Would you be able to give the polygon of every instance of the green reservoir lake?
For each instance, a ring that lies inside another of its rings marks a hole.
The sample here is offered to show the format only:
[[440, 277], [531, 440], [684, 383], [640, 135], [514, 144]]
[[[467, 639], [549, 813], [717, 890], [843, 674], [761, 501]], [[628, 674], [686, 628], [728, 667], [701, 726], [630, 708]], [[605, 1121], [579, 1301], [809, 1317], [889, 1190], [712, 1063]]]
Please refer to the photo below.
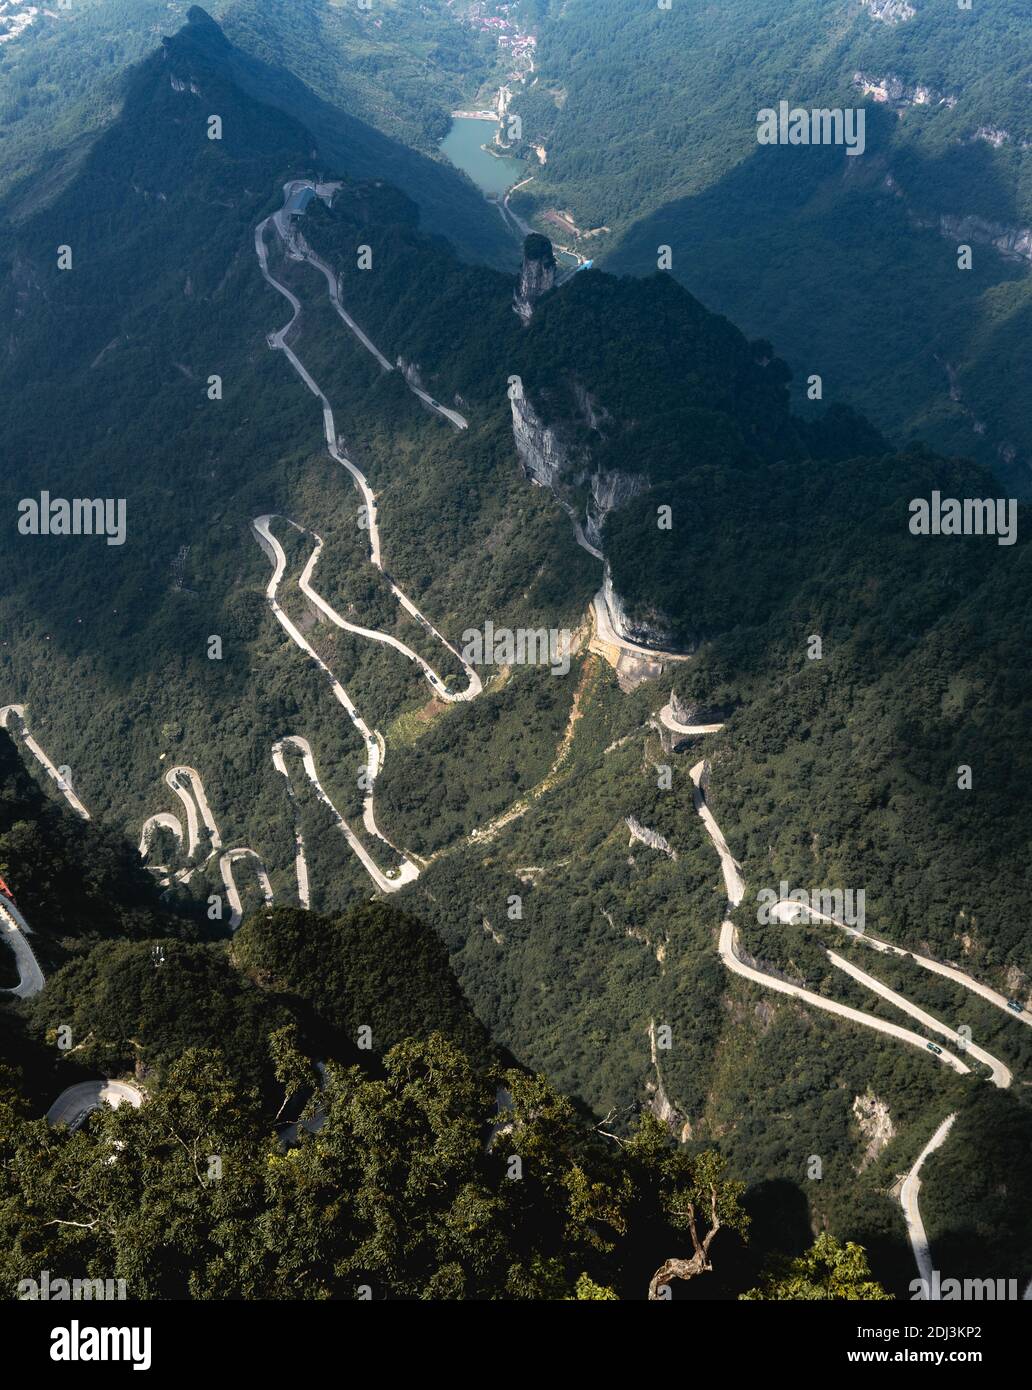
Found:
[[506, 157], [495, 157], [480, 148], [493, 140], [497, 127], [493, 122], [465, 117], [453, 119], [451, 129], [441, 145], [442, 151], [453, 164], [467, 173], [484, 193], [499, 196], [525, 175], [526, 166], [523, 161]]

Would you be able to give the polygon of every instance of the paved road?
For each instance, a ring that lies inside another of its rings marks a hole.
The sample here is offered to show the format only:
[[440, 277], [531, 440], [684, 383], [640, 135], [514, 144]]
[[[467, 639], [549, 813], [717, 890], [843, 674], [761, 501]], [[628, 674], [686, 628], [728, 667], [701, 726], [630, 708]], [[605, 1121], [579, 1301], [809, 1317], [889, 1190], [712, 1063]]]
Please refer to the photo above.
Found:
[[[748, 966], [737, 955], [736, 928], [727, 917], [721, 924], [719, 952], [728, 969], [769, 989], [795, 996], [818, 1008], [846, 1018], [927, 1051], [926, 1039], [915, 1033], [843, 1005]], [[1005, 1065], [983, 1049], [960, 1038], [957, 1033], [845, 959], [828, 950], [828, 958], [838, 968], [917, 1019], [928, 1028], [963, 1045], [963, 1050], [990, 1068], [994, 1084], [1002, 1088], [1010, 1087], [1012, 1075]], [[919, 1209], [920, 1169], [928, 1155], [944, 1142], [956, 1117], [950, 1114], [936, 1130], [904, 1182], [900, 1197], [909, 1237], [920, 1277], [931, 1286], [931, 1256]], [[742, 874], [705, 802], [704, 787], [706, 765], [703, 759], [689, 771], [695, 786], [694, 801], [720, 857], [730, 907], [739, 905], [745, 895]], [[890, 950], [899, 955], [912, 954], [857, 932], [808, 906], [783, 900], [776, 908], [804, 910], [812, 916], [842, 927], [877, 950]], [[962, 1075], [971, 1070], [950, 1051], [940, 1048], [937, 1059]], [[939, 970], [970, 989], [979, 984], [953, 967]], [[986, 998], [996, 993], [979, 988], [975, 990]], [[1032, 1291], [1031, 1282], [1025, 1296]]]
[[[288, 213], [303, 214], [311, 198], [301, 196], [306, 192], [323, 195], [337, 185], [315, 185], [307, 180], [293, 180], [284, 185], [284, 207], [260, 225], [256, 232], [256, 244], [263, 275], [291, 301], [294, 312], [290, 324], [273, 336], [278, 341], [270, 344], [287, 351], [283, 337], [294, 321], [300, 308], [298, 301], [268, 273], [264, 239], [265, 228], [271, 224], [284, 243], [287, 254], [294, 259], [307, 261], [322, 273], [327, 282], [330, 300], [335, 310], [349, 329], [386, 372], [395, 370], [392, 364], [346, 311], [340, 299], [338, 280], [334, 272], [312, 249], [298, 230], [290, 228]], [[468, 422], [458, 411], [442, 405], [421, 388], [406, 379], [407, 388], [434, 412], [460, 430], [468, 428]], [[321, 394], [306, 373], [301, 372], [315, 394]]]
[[914, 1256], [920, 1278], [924, 1280], [928, 1288], [932, 1289], [932, 1259], [927, 1237], [919, 1211], [920, 1170], [928, 1156], [942, 1145], [950, 1132], [956, 1117], [955, 1113], [949, 1115], [936, 1130], [920, 1154], [905, 1180], [900, 1191], [900, 1203], [903, 1211], [908, 1237]]
[[79, 1083], [69, 1087], [61, 1093], [47, 1112], [46, 1119], [52, 1126], [62, 1124], [73, 1130], [78, 1128], [89, 1113], [107, 1103], [114, 1109], [124, 1102], [137, 1109], [142, 1105], [143, 1093], [132, 1084], [104, 1079], [99, 1081]]
[[308, 532], [289, 518], [284, 518], [290, 525], [303, 534], [311, 534], [316, 544], [298, 581], [299, 588], [321, 613], [342, 630], [392, 647], [419, 666], [438, 697], [447, 702], [468, 702], [482, 692], [482, 683], [477, 673], [425, 618], [394, 583], [389, 581], [392, 592], [427, 631], [438, 637], [462, 664], [467, 678], [467, 689], [455, 692], [448, 691], [439, 675], [421, 656], [392, 634], [351, 623], [345, 619], [312, 587], [311, 579], [323, 548], [322, 538], [314, 531]]
[[300, 736], [292, 735], [279, 740], [273, 747], [273, 763], [278, 771], [291, 783], [291, 774], [286, 762], [285, 752], [292, 750], [301, 754], [304, 771], [319, 798], [330, 812], [349, 845], [379, 889], [385, 893], [394, 893], [418, 877], [419, 869], [406, 857], [402, 855], [399, 869], [390, 877], [381, 870], [360, 840], [351, 829], [326, 792], [319, 779], [311, 747], [307, 740]]
[[660, 723], [673, 732], [685, 735], [701, 735], [715, 733], [724, 728], [724, 723], [690, 725], [686, 725], [676, 720], [673, 714], [671, 703], [667, 703], [659, 712], [658, 716]]
[[0, 991], [25, 999], [33, 997], [44, 988], [45, 978], [28, 940], [31, 929], [18, 908], [6, 897], [0, 896], [0, 933], [15, 955], [19, 971], [19, 982], [17, 986]]
[[610, 644], [634, 655], [646, 657], [654, 661], [671, 662], [683, 662], [691, 659], [687, 654], [671, 652], [645, 646], [634, 642], [622, 636], [615, 627], [604, 590], [600, 589], [593, 599], [592, 605], [598, 638], [605, 643]]
[[[331, 301], [337, 313], [387, 372], [394, 368], [342, 307], [335, 274], [288, 225], [287, 212], [302, 211], [317, 190], [308, 180], [293, 180], [284, 186], [284, 207], [255, 229], [255, 248], [263, 278], [291, 305], [291, 318], [282, 328], [268, 335], [269, 347], [282, 352], [322, 407], [324, 434], [329, 455], [349, 472], [362, 498], [370, 541], [370, 562], [384, 573], [375, 494], [361, 470], [341, 451], [331, 403], [286, 340], [301, 311], [300, 300], [269, 272], [266, 232], [270, 225], [282, 239], [287, 256], [311, 262], [326, 278]], [[285, 551], [271, 528], [275, 518], [268, 513], [251, 522], [255, 535], [274, 567], [266, 592], [270, 608], [287, 635], [325, 673], [335, 696], [361, 736], [366, 757], [363, 823], [367, 831], [394, 849], [375, 821], [374, 787], [386, 750], [381, 734], [369, 728], [338, 679], [282, 608], [277, 596], [287, 568]], [[436, 696], [447, 702], [470, 701], [482, 692], [481, 678], [389, 576], [385, 576], [394, 597], [421, 626], [439, 640], [462, 663], [468, 682], [463, 691], [448, 691], [440, 677], [423, 658], [391, 634], [349, 623], [312, 587], [311, 578], [322, 550], [323, 540], [312, 531], [316, 544], [299, 580], [299, 587], [316, 609], [341, 629], [393, 647], [421, 668]], [[382, 891], [393, 892], [419, 874], [417, 868], [404, 856], [400, 874], [393, 880], [383, 874], [325, 795], [314, 773], [314, 760], [306, 771], [335, 816], [357, 855]], [[297, 831], [297, 866], [299, 899], [307, 905], [309, 889], [303, 838]], [[465, 429], [468, 423], [459, 413], [442, 406], [410, 382], [408, 388], [458, 428]], [[283, 748], [293, 742], [308, 745], [294, 736], [275, 745], [274, 760], [287, 779], [286, 765], [281, 767]], [[303, 532], [297, 522], [285, 517], [288, 524]]]
[[0, 726], [20, 736], [29, 751], [46, 771], [53, 780], [72, 809], [84, 819], [90, 820], [90, 813], [41, 747], [29, 732], [25, 716], [25, 706], [21, 704], [12, 704], [0, 708]]
[[960, 1051], [972, 1057], [990, 1069], [993, 1084], [1001, 1088], [1009, 1088], [1013, 1079], [1012, 1074], [1005, 1064], [937, 1019], [846, 959], [831, 951], [826, 951], [828, 958], [836, 967], [904, 1012], [915, 1018], [926, 1028], [948, 1039], [957, 1045]]
[[177, 849], [181, 852], [183, 844], [183, 829], [179, 818], [171, 813], [163, 812], [151, 816], [145, 820], [142, 827], [138, 850], [140, 858], [146, 860], [149, 856], [152, 843], [155, 835], [159, 829], [168, 829], [177, 842]]
[[[201, 864], [189, 864], [172, 874], [166, 866], [154, 867], [162, 887], [169, 887], [173, 883], [186, 884], [223, 849], [223, 842], [200, 773], [194, 767], [179, 765], [168, 770], [164, 780], [182, 803], [187, 821], [186, 844], [186, 859], [193, 859], [201, 845], [200, 826], [204, 825], [209, 835], [210, 849]], [[254, 863], [259, 886], [267, 903], [273, 903], [273, 892], [267, 872], [259, 856], [249, 847], [237, 847], [222, 853], [219, 859], [219, 870], [231, 912], [229, 926], [234, 929], [239, 925], [242, 915], [242, 903], [233, 872], [233, 864], [245, 859]], [[160, 827], [169, 830], [175, 838], [181, 853], [184, 847], [183, 826], [178, 817], [167, 811], [150, 816], [143, 824], [139, 846], [140, 858], [148, 859], [155, 833]]]
[[854, 939], [883, 954], [891, 954], [901, 958], [908, 958], [920, 967], [947, 978], [969, 990], [1007, 1013], [1008, 1017], [1018, 1020], [1028, 1026], [1032, 1026], [1032, 1015], [1027, 1010], [1017, 1013], [1009, 1008], [1007, 997], [954, 966], [950, 966], [870, 935], [815, 909], [808, 905], [784, 900], [772, 906], [770, 915], [775, 916], [782, 912], [805, 912], [814, 918], [825, 922], [847, 932]]
[[[737, 954], [736, 929], [729, 918], [721, 923], [719, 953], [726, 966], [734, 973], [775, 991], [796, 997], [825, 1012], [829, 1012], [927, 1051], [927, 1040], [914, 1032], [824, 997], [802, 987], [780, 979], [746, 964]], [[694, 797], [696, 808], [708, 831], [720, 858], [729, 904], [733, 907], [741, 903], [746, 889], [741, 867], [732, 855], [722, 834], [706, 804], [702, 783], [706, 762], [700, 761], [689, 772], [695, 786]], [[971, 1071], [962, 1060], [943, 1048], [936, 1059], [961, 1074]]]
[[242, 918], [242, 903], [233, 872], [233, 864], [246, 860], [254, 865], [257, 880], [266, 904], [271, 905], [274, 899], [271, 883], [263, 863], [257, 854], [251, 849], [242, 847], [228, 851], [220, 857], [220, 872], [231, 909], [230, 928], [234, 930], [239, 926]]

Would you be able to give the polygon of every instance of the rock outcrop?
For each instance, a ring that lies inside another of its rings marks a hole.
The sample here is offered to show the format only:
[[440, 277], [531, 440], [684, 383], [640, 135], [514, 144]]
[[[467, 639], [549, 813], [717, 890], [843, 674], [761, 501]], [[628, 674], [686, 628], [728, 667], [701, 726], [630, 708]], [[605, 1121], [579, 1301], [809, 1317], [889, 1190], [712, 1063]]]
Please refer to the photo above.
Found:
[[710, 724], [722, 722], [729, 718], [730, 711], [728, 707], [702, 703], [697, 700], [686, 699], [678, 695], [677, 690], [673, 689], [670, 696], [671, 713], [677, 722], [687, 726]]
[[618, 635], [627, 641], [661, 650], [670, 650], [674, 640], [668, 618], [656, 610], [650, 610], [633, 615], [629, 613], [623, 600], [614, 588], [608, 562], [604, 565], [603, 592], [613, 626]]
[[1032, 262], [1032, 227], [1011, 227], [976, 216], [941, 215], [937, 226], [941, 235], [959, 243], [980, 243], [992, 245], [998, 253], [1008, 259]]
[[525, 325], [529, 323], [535, 303], [555, 286], [557, 267], [550, 239], [532, 232], [524, 241], [523, 258], [513, 298], [513, 308]]
[[677, 860], [677, 852], [670, 845], [665, 837], [643, 825], [633, 816], [625, 817], [625, 823], [633, 839], [663, 853], [673, 860]]
[[563, 474], [569, 479], [572, 472], [571, 449], [561, 438], [558, 429], [544, 424], [529, 399], [521, 392], [511, 398], [514, 438], [518, 457], [527, 475], [534, 481], [558, 493], [564, 481]]
[[896, 75], [889, 73], [881, 77], [858, 71], [853, 74], [853, 84], [860, 89], [863, 95], [869, 96], [876, 102], [899, 108], [910, 106], [943, 106], [951, 109], [957, 105], [957, 96], [942, 93], [922, 84], [909, 85]]
[[915, 8], [906, 0], [861, 0], [861, 4], [867, 9], [871, 19], [891, 25], [903, 23], [913, 18], [916, 14]]
[[856, 1171], [861, 1172], [878, 1157], [896, 1133], [887, 1105], [869, 1090], [866, 1094], [856, 1096], [851, 1109], [865, 1144], [865, 1149]]
[[619, 509], [648, 488], [648, 480], [644, 475], [625, 472], [620, 470], [594, 472], [590, 479], [590, 494], [586, 511], [585, 532], [592, 545], [601, 546], [603, 525], [609, 513]]

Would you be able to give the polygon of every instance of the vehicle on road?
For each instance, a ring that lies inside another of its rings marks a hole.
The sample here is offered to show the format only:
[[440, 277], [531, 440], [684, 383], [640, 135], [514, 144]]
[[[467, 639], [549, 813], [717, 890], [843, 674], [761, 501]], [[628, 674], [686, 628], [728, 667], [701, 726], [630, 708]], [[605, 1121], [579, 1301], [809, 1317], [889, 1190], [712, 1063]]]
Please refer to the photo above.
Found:
[[942, 1055], [943, 1049], [931, 1042], [927, 1042], [926, 1045], [927, 1049], [938, 1055]]
[[0, 894], [8, 898], [12, 903], [16, 902], [13, 893], [4, 880], [0, 877]]
[[1011, 999], [1007, 1001], [1007, 1007], [1017, 1013], [1021, 1013], [1025, 1011], [1021, 1003], [1015, 1000]]

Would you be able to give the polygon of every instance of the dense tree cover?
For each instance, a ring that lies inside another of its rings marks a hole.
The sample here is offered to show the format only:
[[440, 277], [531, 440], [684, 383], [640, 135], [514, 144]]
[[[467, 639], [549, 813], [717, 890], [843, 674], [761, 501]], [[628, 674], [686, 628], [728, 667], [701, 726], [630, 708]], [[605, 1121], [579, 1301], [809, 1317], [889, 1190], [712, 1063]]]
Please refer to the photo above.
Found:
[[[188, 1050], [142, 1107], [95, 1115], [72, 1137], [27, 1118], [8, 1078], [0, 1094], [0, 1222], [3, 1226], [2, 1286], [9, 1291], [44, 1267], [63, 1277], [124, 1278], [131, 1298], [399, 1299], [643, 1297], [656, 1258], [681, 1245], [689, 1225], [705, 1240], [711, 1262], [718, 1264], [729, 1239], [713, 1224], [745, 1232], [748, 1222], [739, 1205], [740, 1186], [727, 1178], [715, 1154], [676, 1152], [661, 1125], [646, 1116], [625, 1145], [605, 1138], [543, 1079], [512, 1071], [492, 1075], [474, 1067], [459, 1049], [438, 1034], [400, 1043], [387, 1054], [382, 1077], [329, 1065], [320, 1099], [325, 1123], [285, 1151], [269, 1138], [253, 1096], [237, 1090], [218, 1051]], [[505, 1086], [505, 1109], [497, 1112], [494, 1088]]]
[[[1030, 226], [1032, 184], [1024, 147], [1030, 137], [1025, 61], [1031, 34], [1023, 0], [1005, 0], [966, 12], [951, 4], [924, 4], [907, 23], [886, 26], [848, 0], [737, 0], [717, 6], [628, 6], [621, 0], [574, 0], [551, 5], [539, 32], [537, 82], [515, 96], [526, 142], [547, 146], [548, 161], [513, 199], [525, 214], [571, 208], [577, 226], [612, 230], [579, 246], [617, 271], [652, 274], [662, 247], [673, 249], [672, 272], [707, 304], [752, 333], [770, 334], [803, 374], [821, 373], [825, 391], [850, 400], [900, 441], [917, 437], [999, 468], [1011, 486], [1028, 493], [1032, 387], [1018, 344], [1028, 337], [1032, 300], [1027, 265], [1001, 259], [978, 232], [938, 236], [939, 218], [973, 216], [1012, 230]], [[841, 148], [758, 148], [755, 113], [785, 100], [805, 108], [854, 106], [863, 102], [854, 74], [928, 88], [934, 96], [899, 111], [866, 101], [866, 153], [850, 159]], [[973, 272], [957, 273], [956, 245], [977, 236]], [[1008, 138], [994, 148], [978, 131], [1006, 130]]]
[[[781, 877], [868, 887], [880, 928], [951, 955], [969, 934], [968, 966], [997, 978], [1028, 966], [1014, 927], [1022, 807], [1020, 634], [1008, 643], [1003, 618], [1024, 613], [1025, 548], [915, 540], [905, 533], [907, 497], [978, 476], [920, 453], [891, 457], [865, 422], [839, 410], [812, 427], [788, 414], [787, 368], [662, 276], [642, 284], [584, 272], [541, 304], [526, 332], [510, 309], [511, 278], [462, 265], [444, 243], [421, 236], [411, 204], [384, 185], [347, 182], [331, 210], [313, 204], [303, 230], [342, 274], [344, 302], [389, 356], [416, 362], [437, 399], [461, 397], [472, 428], [458, 436], [423, 411], [396, 373], [383, 377], [326, 304], [325, 283], [311, 268], [273, 262], [304, 303], [296, 347], [331, 397], [347, 448], [375, 485], [389, 571], [451, 638], [482, 622], [576, 627], [600, 578], [550, 496], [520, 479], [513, 452], [507, 377], [520, 373], [534, 402], [586, 459], [644, 473], [652, 489], [605, 528], [618, 588], [636, 605], [662, 605], [699, 654], [677, 673], [680, 692], [731, 710], [727, 732], [712, 742], [714, 808], [752, 887]], [[293, 1011], [311, 1056], [322, 1025], [366, 1021], [347, 999], [353, 972], [309, 957], [304, 932], [327, 944], [371, 886], [325, 810], [303, 786], [292, 804], [268, 754], [272, 740], [292, 731], [310, 737], [326, 787], [346, 815], [358, 810], [358, 739], [324, 682], [276, 627], [262, 598], [270, 570], [246, 528], [259, 511], [287, 514], [328, 541], [316, 582], [342, 611], [386, 617], [384, 588], [365, 574], [353, 490], [322, 452], [318, 408], [264, 337], [288, 312], [255, 270], [253, 225], [276, 206], [283, 179], [324, 168], [305, 130], [235, 86], [218, 56], [186, 39], [141, 74], [129, 121], [96, 145], [76, 183], [13, 244], [3, 291], [13, 326], [5, 375], [12, 500], [37, 493], [128, 496], [132, 534], [122, 550], [75, 541], [54, 565], [50, 542], [0, 533], [5, 562], [3, 700], [26, 698], [34, 731], [102, 821], [136, 832], [145, 814], [176, 807], [161, 775], [176, 760], [202, 771], [226, 843], [252, 843], [269, 865], [278, 903], [295, 900], [293, 811], [305, 833], [316, 903], [331, 923], [289, 917], [303, 969], [262, 941], [272, 961], [267, 1032]], [[629, 1136], [642, 1099], [669, 1099], [679, 1135], [720, 1148], [745, 1183], [760, 1247], [804, 1251], [815, 1221], [868, 1248], [877, 1277], [899, 1292], [910, 1272], [899, 1212], [886, 1194], [949, 1108], [965, 1108], [982, 1083], [945, 1077], [929, 1058], [729, 980], [713, 947], [724, 900], [714, 853], [693, 812], [687, 757], [671, 755], [647, 727], [669, 683], [624, 695], [593, 661], [558, 780], [483, 845], [464, 838], [551, 768], [579, 680], [530, 671], [471, 705], [436, 709], [403, 658], [310, 621], [293, 584], [310, 542], [294, 535], [284, 602], [388, 739], [383, 803], [437, 855], [404, 901], [444, 940], [469, 1001], [498, 1044]], [[156, 970], [146, 942], [72, 961], [61, 998], [88, 1035], [94, 989], [147, 1023], [155, 1077], [166, 1086], [177, 1043], [208, 1046], [201, 990], [177, 1026], [151, 998]], [[866, 1148], [852, 1105], [870, 1089], [889, 1106], [898, 1138], [858, 1175]], [[236, 1107], [248, 1042], [263, 1027], [257, 961], [227, 1050]], [[217, 991], [228, 978], [223, 946], [193, 944], [174, 957], [178, 999], [193, 978]], [[212, 151], [192, 97], [171, 87], [168, 70], [212, 85], [233, 134]], [[480, 1288], [437, 1246], [408, 1253], [434, 1289]], [[825, 982], [820, 955], [803, 933], [785, 960], [742, 919], [744, 943]], [[602, 1269], [570, 1258], [562, 1288], [624, 1289]], [[640, 1294], [663, 1262], [693, 1255], [664, 1240], [631, 1281]], [[678, 859], [629, 840], [629, 814], [665, 835]], [[278, 1061], [261, 1048], [246, 1083], [268, 1087]], [[521, 750], [507, 803], [499, 753], [508, 741]], [[650, 1059], [651, 1021], [671, 1025], [674, 1047]], [[52, 247], [76, 246], [75, 281], [55, 271]], [[960, 762], [979, 768], [974, 793], [952, 794]], [[405, 1004], [372, 1025], [404, 1038]], [[805, 662], [807, 635], [825, 632], [825, 661]], [[267, 1134], [275, 1106], [265, 1090], [261, 1123], [241, 1127]], [[656, 532], [658, 504], [673, 503], [674, 529]], [[211, 632], [227, 638], [221, 663], [204, 653]], [[420, 973], [413, 1008], [421, 1017], [432, 992]], [[353, 1268], [374, 1282], [390, 1253]], [[224, 376], [224, 400], [206, 399], [210, 372]], [[355, 248], [373, 246], [374, 271], [357, 270]], [[676, 766], [670, 791], [657, 786], [656, 763]], [[825, 1161], [819, 1185], [806, 1171], [812, 1154]], [[371, 951], [372, 917], [355, 939]], [[171, 565], [190, 546], [175, 588]], [[509, 1286], [499, 1264], [488, 1289]]]
[[437, 935], [418, 919], [383, 901], [357, 906], [337, 918], [288, 908], [253, 913], [233, 939], [232, 956], [236, 966], [285, 1001], [305, 1020], [308, 1031], [337, 1056], [347, 1056], [365, 1029], [371, 1049], [382, 1054], [406, 1038], [437, 1032], [450, 1039], [472, 1060], [481, 1061], [488, 1057], [487, 1037], [452, 976], [446, 951]]
[[189, 1049], [217, 1043], [227, 1075], [238, 1090], [261, 1090], [268, 1096], [275, 1081], [265, 1042], [267, 1033], [291, 1020], [285, 1009], [232, 967], [222, 946], [158, 940], [143, 942], [105, 942], [71, 960], [52, 976], [31, 1007], [29, 1025], [46, 1043], [56, 1047], [58, 1028], [70, 1029], [69, 1061], [96, 1074], [119, 1075], [134, 1071], [152, 1085]]
[[813, 1300], [854, 1301], [886, 1300], [892, 1298], [870, 1276], [870, 1272], [863, 1248], [851, 1243], [842, 1246], [831, 1236], [824, 1232], [805, 1254], [783, 1264], [766, 1278], [760, 1286], [741, 1295], [743, 1299], [783, 1301]]
[[[470, 95], [491, 62], [461, 25], [422, 7], [381, 0], [375, 15], [350, 5], [329, 5], [310, 0], [212, 0], [206, 9], [188, 7], [195, 38], [203, 37], [206, 12], [223, 23], [233, 46], [233, 78], [255, 97], [304, 121], [335, 168], [362, 177], [387, 176], [417, 199], [428, 228], [447, 234], [466, 255], [504, 265], [514, 260], [517, 249], [499, 219], [467, 178], [437, 154], [437, 144], [448, 128], [449, 111]], [[165, 0], [80, 0], [67, 8], [42, 8], [16, 42], [0, 45], [4, 96], [0, 111], [0, 189], [9, 215], [18, 220], [54, 197], [81, 166], [94, 140], [117, 118], [134, 83], [134, 68], [187, 13], [185, 4], [171, 8]]]

